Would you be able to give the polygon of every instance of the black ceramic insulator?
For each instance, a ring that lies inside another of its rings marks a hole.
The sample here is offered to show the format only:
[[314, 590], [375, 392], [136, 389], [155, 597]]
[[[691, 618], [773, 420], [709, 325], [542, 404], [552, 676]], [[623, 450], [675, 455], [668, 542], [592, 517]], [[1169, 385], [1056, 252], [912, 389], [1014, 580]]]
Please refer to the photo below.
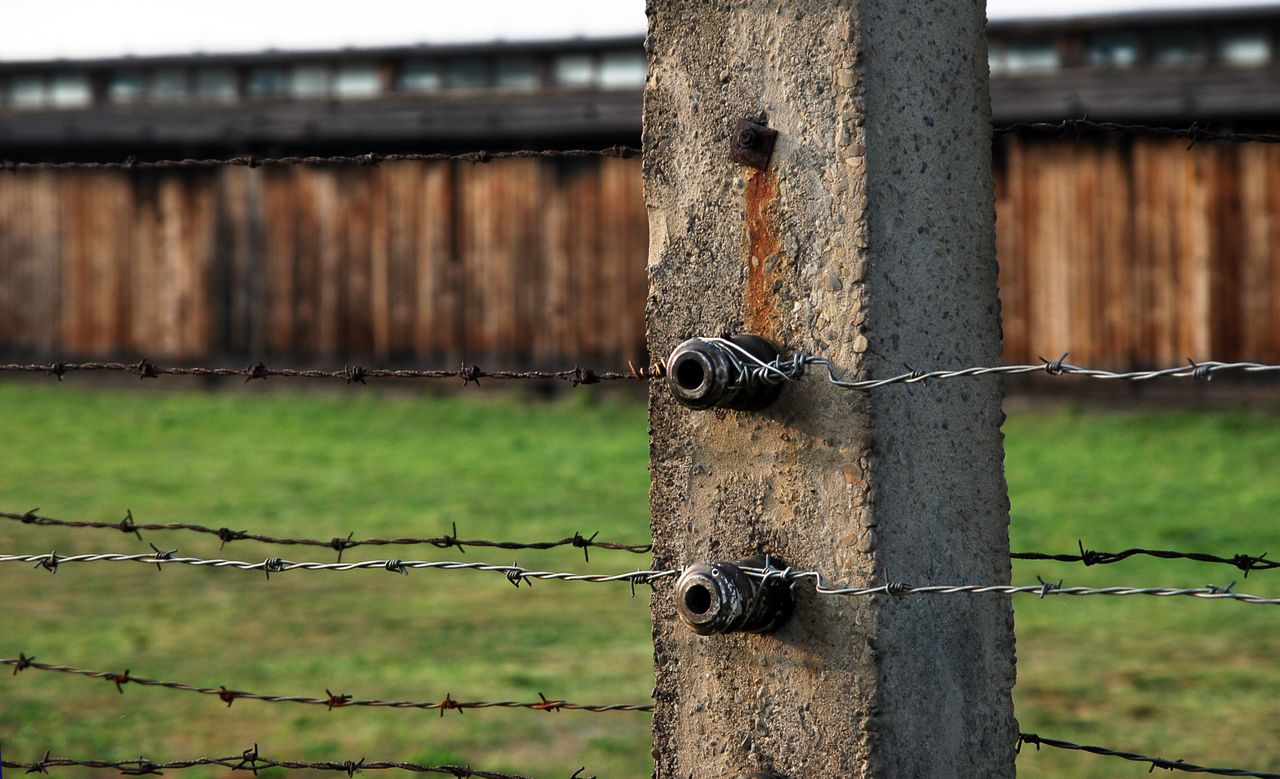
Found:
[[[685, 340], [672, 352], [667, 362], [667, 383], [675, 399], [683, 405], [697, 409], [717, 407], [740, 410], [758, 410], [771, 404], [781, 392], [781, 385], [762, 382], [742, 382], [736, 363], [749, 362], [744, 355], [731, 353], [730, 348], [699, 338]], [[780, 352], [774, 344], [760, 335], [740, 334], [726, 338], [764, 363], [776, 360]]]
[[677, 614], [682, 621], [700, 635], [736, 632], [769, 633], [781, 626], [789, 616], [794, 606], [790, 583], [780, 577], [763, 580], [746, 574], [742, 568], [786, 567], [785, 563], [773, 557], [758, 556], [733, 562], [697, 563], [687, 567], [676, 583], [675, 593]]

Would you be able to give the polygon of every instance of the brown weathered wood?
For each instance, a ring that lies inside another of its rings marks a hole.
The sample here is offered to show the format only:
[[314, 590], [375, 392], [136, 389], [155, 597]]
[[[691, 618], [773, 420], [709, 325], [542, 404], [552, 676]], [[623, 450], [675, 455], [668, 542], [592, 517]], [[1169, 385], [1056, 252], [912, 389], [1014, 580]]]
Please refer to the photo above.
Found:
[[[645, 359], [642, 331], [647, 215], [639, 196], [640, 160], [514, 161], [488, 164], [404, 163], [373, 169], [341, 168], [196, 172], [29, 172], [0, 180], [0, 352], [164, 358], [232, 355], [325, 361], [358, 360], [450, 364], [457, 360], [605, 365], [614, 368]], [[1207, 358], [1280, 360], [1280, 149], [1253, 144], [1196, 146], [1164, 139], [1092, 138], [1082, 141], [1004, 136], [996, 169], [999, 249], [1006, 360], [1024, 362], [1070, 350], [1075, 360], [1113, 367]]]

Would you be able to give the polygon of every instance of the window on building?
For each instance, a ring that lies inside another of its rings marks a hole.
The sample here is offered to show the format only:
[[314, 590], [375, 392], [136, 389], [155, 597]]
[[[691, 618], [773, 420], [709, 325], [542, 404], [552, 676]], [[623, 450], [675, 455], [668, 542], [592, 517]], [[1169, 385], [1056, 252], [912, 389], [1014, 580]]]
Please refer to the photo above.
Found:
[[1095, 36], [1090, 43], [1087, 56], [1088, 65], [1096, 67], [1128, 67], [1136, 64], [1139, 57], [1139, 41], [1137, 35], [1133, 33], [1115, 32], [1117, 33], [1101, 33]]
[[441, 85], [440, 69], [437, 62], [428, 60], [429, 61], [409, 61], [404, 64], [399, 75], [397, 86], [400, 90], [412, 92], [431, 92], [440, 89]]
[[1220, 62], [1233, 65], [1254, 66], [1266, 64], [1271, 59], [1271, 44], [1265, 32], [1261, 30], [1231, 30], [1220, 33], [1215, 39], [1215, 59]]
[[610, 51], [603, 54], [600, 61], [599, 80], [600, 85], [605, 88], [623, 88], [644, 86], [648, 72], [648, 63], [643, 51], [638, 49], [634, 51]]
[[1202, 53], [1198, 33], [1194, 30], [1168, 30], [1153, 32], [1149, 38], [1149, 60], [1151, 64], [1162, 66], [1180, 66], [1196, 64], [1202, 61]]
[[11, 106], [22, 109], [33, 109], [46, 107], [47, 99], [45, 79], [39, 75], [16, 75], [10, 78], [8, 93], [8, 101]]
[[116, 103], [131, 103], [140, 100], [143, 95], [143, 78], [141, 72], [136, 70], [120, 70], [112, 73], [109, 78], [107, 94], [110, 101]]
[[1014, 73], [1045, 71], [1060, 68], [1060, 55], [1054, 38], [1041, 38], [1013, 39], [1006, 41], [1005, 48], [1004, 66], [1007, 72]]
[[495, 83], [500, 89], [517, 90], [529, 90], [537, 88], [540, 83], [540, 76], [537, 63], [532, 57], [501, 57], [496, 61], [495, 74]]
[[590, 86], [595, 83], [596, 73], [594, 57], [589, 54], [563, 54], [554, 58], [552, 65], [552, 79], [555, 84], [562, 86]]
[[348, 63], [337, 66], [334, 73], [332, 84], [332, 93], [337, 97], [346, 99], [374, 97], [382, 93], [382, 82], [378, 67], [371, 63]]
[[487, 64], [484, 60], [477, 58], [462, 58], [445, 61], [444, 78], [446, 87], [452, 89], [473, 89], [488, 86], [487, 69]]
[[264, 98], [281, 96], [287, 92], [287, 75], [285, 69], [281, 66], [270, 65], [254, 67], [249, 70], [245, 86], [246, 95], [253, 98]]
[[152, 72], [147, 83], [146, 95], [150, 100], [161, 101], [178, 101], [188, 99], [190, 95], [186, 71], [179, 68], [161, 68]]
[[329, 94], [330, 84], [330, 77], [328, 65], [323, 64], [304, 64], [295, 66], [291, 69], [289, 84], [289, 93], [293, 98], [308, 99], [323, 98]]
[[47, 100], [50, 105], [60, 108], [72, 108], [88, 106], [92, 101], [92, 91], [87, 73], [67, 73], [54, 75], [47, 84]]
[[223, 67], [203, 68], [197, 70], [195, 76], [195, 93], [198, 99], [215, 102], [233, 102], [237, 97], [237, 86], [235, 73], [232, 69]]

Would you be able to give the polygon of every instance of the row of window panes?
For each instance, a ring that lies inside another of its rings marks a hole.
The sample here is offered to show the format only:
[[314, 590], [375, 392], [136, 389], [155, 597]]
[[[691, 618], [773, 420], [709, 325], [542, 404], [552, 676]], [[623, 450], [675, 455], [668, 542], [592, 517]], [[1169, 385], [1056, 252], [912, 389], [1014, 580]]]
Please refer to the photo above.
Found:
[[45, 107], [72, 108], [86, 106], [92, 101], [92, 93], [87, 76], [80, 74], [61, 74], [47, 78], [40, 75], [17, 75], [9, 78], [6, 100], [8, 104], [18, 108], [41, 108]]
[[[993, 44], [989, 49], [989, 62], [993, 73], [1012, 73], [1053, 70], [1062, 67], [1060, 52], [1056, 40], [1050, 37], [1005, 40], [1003, 46]], [[1201, 64], [1205, 58], [1198, 30], [1180, 30], [1154, 31], [1145, 36], [1146, 62], [1159, 66], [1177, 66]], [[1271, 60], [1271, 41], [1266, 31], [1240, 29], [1221, 32], [1213, 38], [1213, 61], [1229, 65], [1248, 66], [1264, 65]], [[1136, 32], [1097, 33], [1090, 42], [1085, 57], [1085, 64], [1092, 67], [1127, 67], [1139, 64], [1143, 47], [1143, 38]]]
[[[289, 97], [303, 99], [325, 98], [354, 99], [374, 97], [384, 92], [380, 70], [374, 63], [347, 63], [336, 65], [312, 64], [254, 66], [245, 71], [244, 94], [250, 98]], [[400, 69], [395, 89], [410, 92], [429, 92], [445, 89], [470, 89], [535, 90], [545, 82], [540, 62], [532, 57], [513, 57], [407, 61]], [[106, 100], [117, 103], [186, 101], [233, 102], [239, 97], [238, 76], [230, 66], [197, 68], [163, 67], [150, 70], [123, 69], [110, 72], [106, 86]], [[622, 88], [643, 86], [648, 65], [642, 52], [620, 51], [600, 54], [578, 53], [557, 55], [550, 60], [545, 77], [551, 84], [566, 87]], [[93, 101], [93, 91], [87, 73], [51, 75], [16, 75], [10, 78], [4, 97], [7, 104], [19, 108], [63, 108], [87, 106]]]
[[[427, 60], [406, 62], [401, 69], [396, 87], [400, 90], [414, 92], [429, 92], [444, 89], [479, 89], [493, 87], [505, 90], [535, 90], [544, 84], [544, 78], [539, 61], [532, 57], [511, 56], [492, 60], [481, 58], [460, 58], [441, 61]], [[638, 51], [611, 51], [597, 56], [590, 53], [567, 53], [552, 57], [547, 68], [546, 81], [555, 86], [621, 88], [643, 86], [647, 73], [647, 62], [643, 53]]]

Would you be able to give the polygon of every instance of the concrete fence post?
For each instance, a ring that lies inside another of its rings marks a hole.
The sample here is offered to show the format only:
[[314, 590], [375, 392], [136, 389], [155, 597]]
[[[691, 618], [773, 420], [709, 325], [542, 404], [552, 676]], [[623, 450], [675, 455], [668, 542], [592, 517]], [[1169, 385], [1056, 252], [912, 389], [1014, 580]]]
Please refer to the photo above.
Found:
[[[648, 346], [659, 357], [688, 337], [754, 332], [782, 346], [828, 356], [854, 377], [881, 376], [916, 369], [992, 364], [1000, 359], [987, 67], [982, 0], [813, 0], [710, 2], [648, 0], [650, 77], [645, 97], [645, 194], [650, 224]], [[1010, 576], [999, 381], [994, 377], [856, 392], [835, 388], [813, 369], [764, 411], [693, 410], [674, 403], [665, 385], [654, 381], [650, 402], [653, 536], [658, 567], [735, 560], [766, 552], [851, 585], [1008, 583]], [[801, 582], [793, 617], [776, 634], [697, 635], [677, 620], [670, 585], [658, 585], [653, 601], [656, 672], [654, 739], [658, 779], [744, 776], [765, 769], [784, 777], [1004, 777], [1014, 775], [1014, 642], [1011, 603], [1002, 595], [820, 597]], [[728, 159], [731, 139], [740, 119], [764, 122], [779, 135], [764, 171]]]

